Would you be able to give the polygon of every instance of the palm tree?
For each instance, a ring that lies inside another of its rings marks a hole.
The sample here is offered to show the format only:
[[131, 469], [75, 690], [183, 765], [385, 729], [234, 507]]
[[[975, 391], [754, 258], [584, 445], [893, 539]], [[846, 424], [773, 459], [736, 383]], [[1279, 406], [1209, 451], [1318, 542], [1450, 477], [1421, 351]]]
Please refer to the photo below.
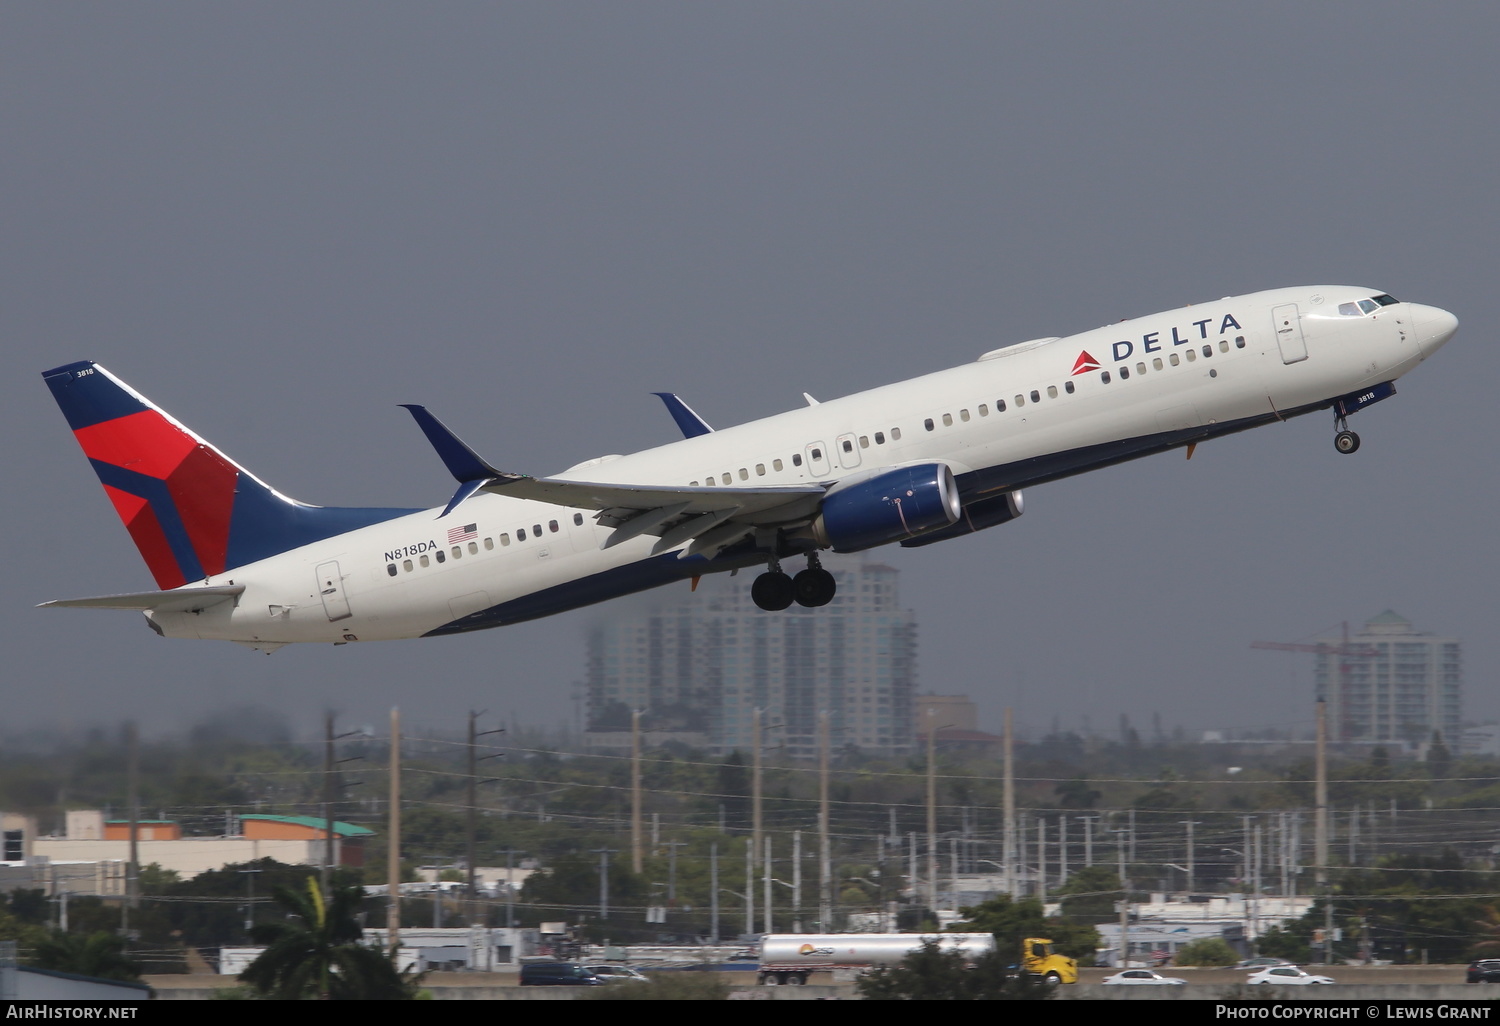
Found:
[[105, 979], [135, 982], [140, 981], [140, 966], [126, 955], [124, 938], [102, 931], [86, 935], [72, 934], [55, 931], [37, 944], [30, 964], [38, 968]]
[[327, 904], [314, 878], [308, 877], [306, 894], [286, 888], [277, 888], [273, 897], [289, 913], [287, 922], [258, 924], [251, 932], [254, 940], [268, 947], [239, 977], [263, 996], [279, 999], [408, 999], [414, 996], [414, 984], [397, 972], [391, 960], [378, 950], [361, 945], [362, 932], [355, 917], [364, 894], [359, 886], [334, 887]]

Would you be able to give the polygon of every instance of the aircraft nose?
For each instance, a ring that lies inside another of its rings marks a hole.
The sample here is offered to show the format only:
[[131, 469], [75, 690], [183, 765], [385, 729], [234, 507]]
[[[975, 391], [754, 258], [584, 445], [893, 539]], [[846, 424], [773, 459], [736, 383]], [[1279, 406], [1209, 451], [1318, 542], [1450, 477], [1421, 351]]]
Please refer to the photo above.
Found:
[[1458, 320], [1454, 314], [1437, 307], [1413, 304], [1413, 316], [1418, 342], [1424, 356], [1429, 355], [1444, 344], [1457, 332]]

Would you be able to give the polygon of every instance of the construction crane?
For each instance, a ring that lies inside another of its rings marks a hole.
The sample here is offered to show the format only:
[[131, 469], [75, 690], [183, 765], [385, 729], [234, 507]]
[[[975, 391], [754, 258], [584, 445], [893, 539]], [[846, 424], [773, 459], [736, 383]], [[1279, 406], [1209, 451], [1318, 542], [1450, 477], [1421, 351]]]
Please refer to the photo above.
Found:
[[1373, 646], [1349, 642], [1349, 624], [1345, 620], [1341, 625], [1341, 643], [1335, 644], [1325, 642], [1309, 643], [1258, 641], [1252, 642], [1250, 647], [1256, 649], [1311, 653], [1319, 655], [1336, 655], [1342, 657], [1336, 661], [1336, 676], [1331, 689], [1338, 715], [1338, 740], [1347, 737], [1352, 727], [1345, 719], [1345, 694], [1350, 659], [1368, 659], [1381, 655], [1381, 650]]

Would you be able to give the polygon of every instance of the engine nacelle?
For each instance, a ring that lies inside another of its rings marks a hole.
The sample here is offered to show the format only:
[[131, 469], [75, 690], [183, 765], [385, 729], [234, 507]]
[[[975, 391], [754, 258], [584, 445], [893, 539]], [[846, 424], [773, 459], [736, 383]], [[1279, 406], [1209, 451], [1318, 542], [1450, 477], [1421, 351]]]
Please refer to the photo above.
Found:
[[897, 468], [854, 482], [843, 488], [836, 488], [823, 501], [820, 513], [811, 526], [819, 544], [842, 553], [860, 551], [891, 542], [915, 537], [925, 531], [944, 528], [958, 520], [962, 509], [953, 473], [945, 463], [932, 463]]
[[1017, 491], [977, 501], [964, 507], [958, 520], [950, 525], [926, 532], [914, 538], [902, 540], [900, 544], [904, 547], [917, 547], [973, 533], [1017, 518], [1025, 511], [1022, 493]]

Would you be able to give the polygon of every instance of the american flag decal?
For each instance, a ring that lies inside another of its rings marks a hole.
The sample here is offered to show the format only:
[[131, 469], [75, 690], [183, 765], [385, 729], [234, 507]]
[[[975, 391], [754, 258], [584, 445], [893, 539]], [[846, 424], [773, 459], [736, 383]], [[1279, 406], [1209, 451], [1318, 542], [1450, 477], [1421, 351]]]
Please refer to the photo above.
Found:
[[470, 524], [460, 527], [456, 527], [449, 529], [447, 536], [448, 544], [456, 544], [464, 541], [471, 540], [477, 537], [477, 524]]

